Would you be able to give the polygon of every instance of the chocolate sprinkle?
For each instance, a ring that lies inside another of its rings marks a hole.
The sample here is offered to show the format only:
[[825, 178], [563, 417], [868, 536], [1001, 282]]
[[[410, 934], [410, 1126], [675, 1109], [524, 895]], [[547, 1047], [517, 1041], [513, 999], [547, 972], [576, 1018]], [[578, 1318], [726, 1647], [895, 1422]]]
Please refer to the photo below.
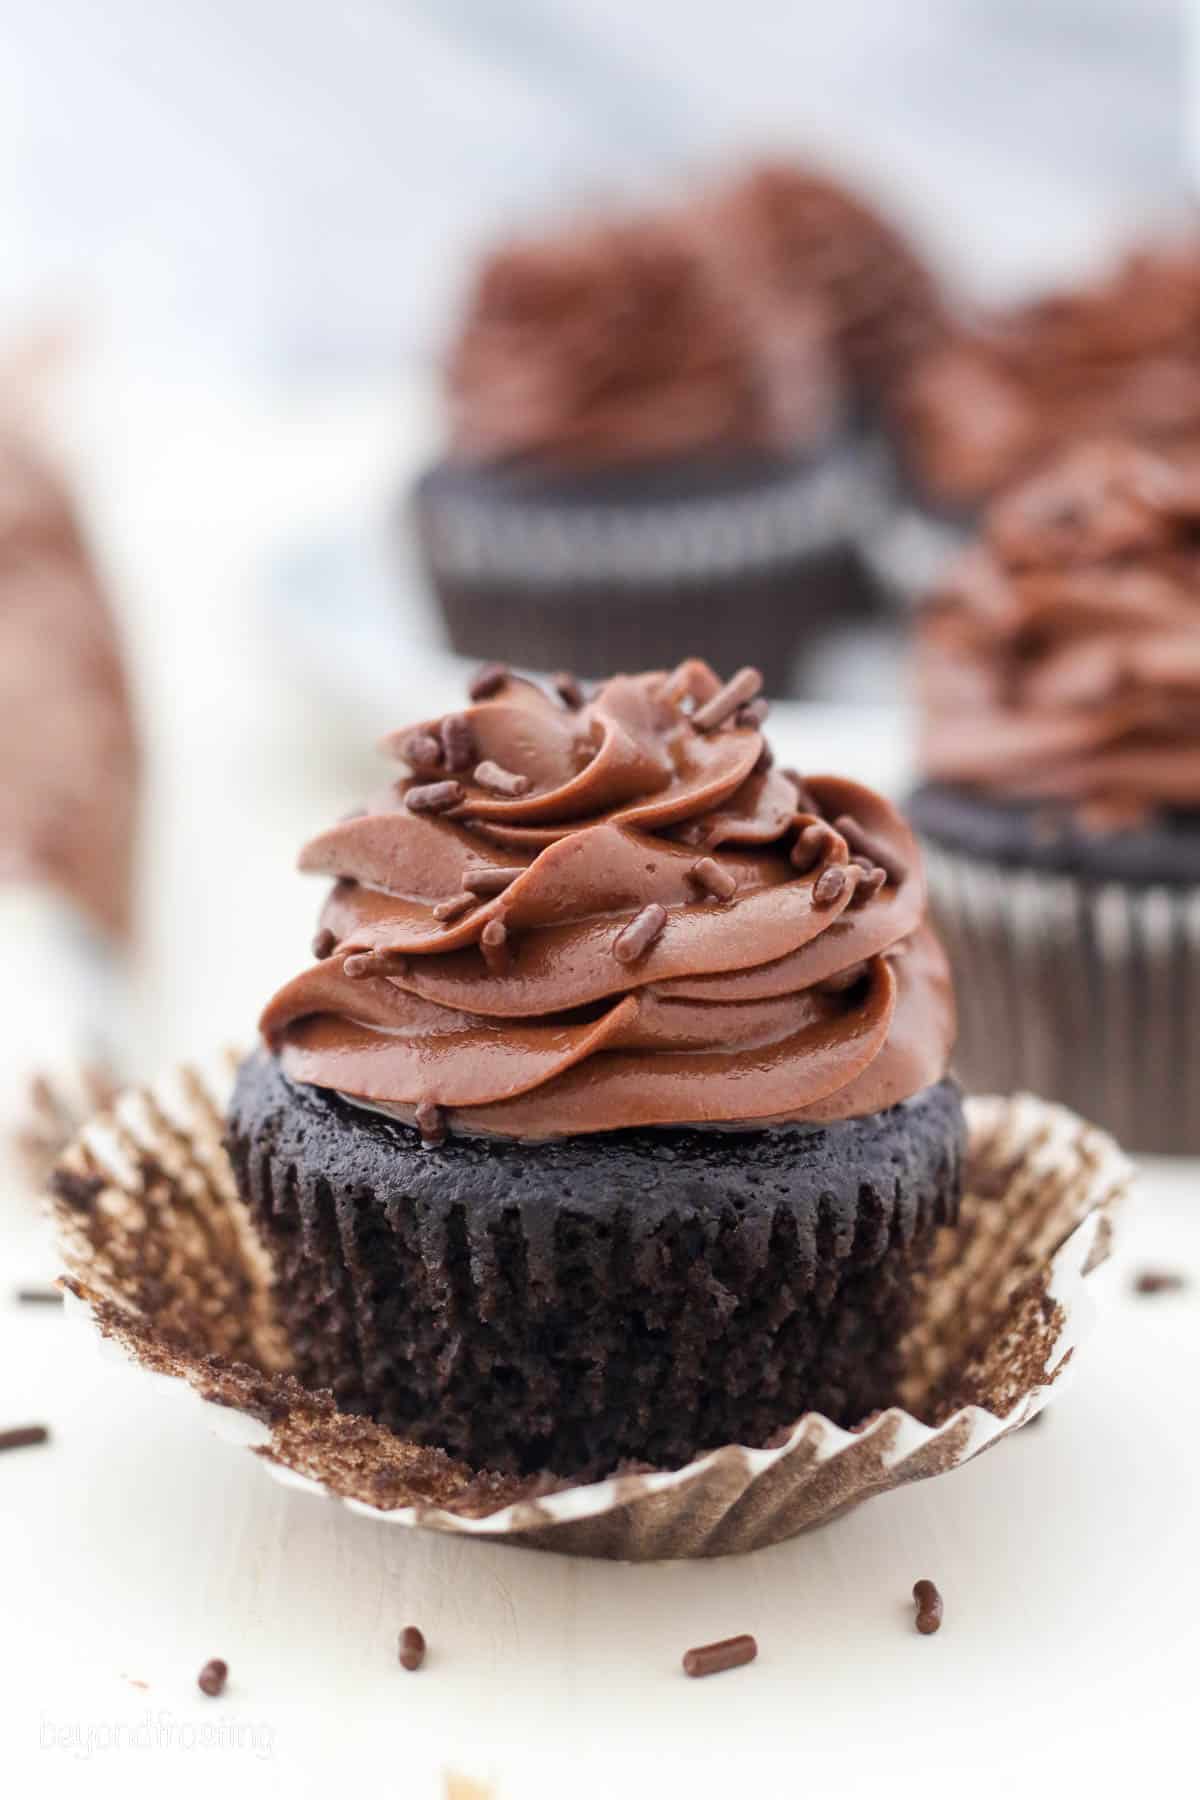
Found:
[[415, 1110], [415, 1121], [425, 1147], [437, 1147], [445, 1142], [447, 1134], [444, 1111], [435, 1103], [427, 1099], [419, 1102]]
[[693, 1678], [700, 1678], [748, 1664], [757, 1657], [757, 1644], [753, 1635], [743, 1634], [728, 1639], [690, 1649], [683, 1655], [682, 1666], [685, 1674]]
[[845, 839], [851, 850], [868, 858], [872, 864], [883, 870], [886, 879], [898, 884], [903, 879], [904, 870], [883, 840], [866, 828], [852, 815], [844, 814], [834, 820], [834, 827]]
[[870, 864], [863, 858], [856, 857], [853, 865], [863, 871], [857, 881], [853, 901], [853, 905], [861, 905], [881, 891], [886, 884], [887, 878], [885, 871], [881, 867]]
[[760, 671], [751, 667], [740, 669], [714, 696], [692, 714], [692, 723], [699, 731], [709, 731], [717, 728], [744, 705], [755, 698], [763, 685], [763, 678]]
[[665, 908], [658, 902], [651, 902], [643, 908], [619, 934], [614, 942], [613, 952], [618, 961], [625, 965], [633, 964], [650, 948], [660, 935], [666, 924], [668, 915]]
[[812, 890], [813, 904], [820, 907], [831, 906], [839, 900], [850, 878], [849, 871], [845, 865], [833, 864], [824, 870], [815, 883]]
[[552, 687], [565, 707], [571, 710], [581, 710], [586, 703], [586, 696], [580, 683], [572, 673], [563, 671], [553, 675], [551, 683]]
[[458, 781], [448, 780], [409, 788], [405, 795], [405, 805], [412, 813], [434, 815], [447, 812], [461, 804], [465, 797], [464, 790]]
[[336, 946], [337, 940], [336, 934], [330, 928], [322, 928], [316, 934], [312, 942], [312, 953], [315, 959], [319, 961], [327, 960]]
[[462, 714], [448, 714], [440, 723], [439, 732], [447, 769], [452, 772], [458, 772], [469, 768], [477, 755], [477, 745], [474, 731], [470, 721]]
[[225, 1688], [228, 1677], [228, 1667], [224, 1659], [214, 1658], [204, 1664], [197, 1677], [197, 1685], [204, 1694], [214, 1698], [220, 1696]]
[[416, 1626], [406, 1626], [400, 1635], [398, 1656], [401, 1665], [406, 1671], [414, 1672], [422, 1666], [426, 1653], [426, 1643], [422, 1633]]
[[917, 1631], [923, 1635], [932, 1635], [940, 1629], [943, 1616], [943, 1600], [938, 1588], [931, 1580], [923, 1579], [914, 1583], [913, 1596], [916, 1607], [915, 1623]]
[[438, 902], [432, 909], [435, 918], [444, 923], [452, 921], [462, 916], [476, 904], [478, 898], [476, 894], [468, 892], [458, 894]]
[[406, 739], [402, 748], [404, 758], [416, 773], [428, 774], [440, 769], [443, 763], [443, 747], [437, 738], [428, 732], [415, 732]]
[[800, 830], [790, 853], [790, 863], [801, 872], [805, 873], [816, 867], [832, 847], [836, 839], [833, 829], [825, 821], [815, 821]]
[[526, 869], [522, 866], [510, 866], [494, 867], [482, 866], [465, 870], [462, 876], [462, 887], [473, 896], [494, 897], [507, 889]]
[[1165, 1270], [1149, 1269], [1139, 1273], [1133, 1284], [1134, 1292], [1144, 1296], [1154, 1296], [1164, 1293], [1183, 1291], [1187, 1285], [1186, 1277], [1179, 1273]]
[[16, 1290], [15, 1299], [19, 1304], [40, 1305], [61, 1305], [65, 1299], [62, 1290], [54, 1286], [24, 1287]]
[[736, 890], [736, 879], [729, 870], [723, 867], [713, 857], [705, 857], [696, 862], [690, 870], [691, 877], [701, 888], [718, 900], [723, 901], [730, 899]]
[[470, 683], [468, 689], [469, 698], [473, 701], [482, 701], [492, 697], [511, 679], [511, 669], [507, 665], [497, 662], [491, 662], [481, 667]]
[[531, 786], [530, 777], [507, 770], [491, 760], [485, 760], [476, 765], [473, 778], [476, 784], [491, 792], [507, 797], [519, 797], [527, 794]]
[[0, 1431], [0, 1452], [44, 1444], [49, 1440], [50, 1433], [47, 1427], [42, 1425], [21, 1426]]
[[486, 964], [491, 972], [499, 974], [507, 971], [510, 959], [510, 947], [507, 929], [500, 919], [493, 919], [484, 927], [480, 940], [482, 953]]
[[378, 950], [353, 953], [345, 958], [342, 966], [344, 974], [351, 980], [401, 975], [406, 971], [408, 959], [403, 953], [387, 950]]

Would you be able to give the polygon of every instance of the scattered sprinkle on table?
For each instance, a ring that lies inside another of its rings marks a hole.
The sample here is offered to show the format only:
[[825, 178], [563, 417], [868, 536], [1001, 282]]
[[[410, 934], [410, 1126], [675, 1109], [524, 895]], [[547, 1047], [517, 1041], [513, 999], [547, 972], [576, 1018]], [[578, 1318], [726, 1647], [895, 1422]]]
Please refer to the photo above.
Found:
[[408, 1626], [401, 1632], [399, 1642], [399, 1661], [402, 1667], [412, 1673], [421, 1668], [426, 1656], [426, 1643], [422, 1633], [416, 1626]]
[[228, 1677], [228, 1666], [222, 1658], [212, 1658], [202, 1667], [197, 1677], [197, 1685], [204, 1694], [210, 1697], [217, 1697], [224, 1691]]
[[15, 1291], [15, 1298], [18, 1304], [35, 1305], [43, 1304], [50, 1305], [59, 1305], [63, 1303], [64, 1296], [62, 1290], [52, 1285], [21, 1287]]
[[1165, 1293], [1182, 1291], [1188, 1285], [1185, 1277], [1178, 1272], [1158, 1269], [1148, 1269], [1140, 1272], [1134, 1280], [1133, 1286], [1136, 1293], [1143, 1296], [1154, 1296]]
[[685, 1674], [693, 1678], [701, 1678], [750, 1663], [757, 1657], [757, 1644], [753, 1635], [743, 1634], [728, 1639], [689, 1649], [683, 1656], [682, 1665]]
[[940, 1629], [943, 1617], [943, 1601], [939, 1590], [931, 1580], [921, 1578], [913, 1586], [913, 1598], [916, 1606], [915, 1625], [917, 1631], [923, 1635], [932, 1635]]
[[15, 1427], [0, 1431], [0, 1452], [44, 1444], [49, 1440], [50, 1433], [45, 1425], [30, 1425], [21, 1427]]

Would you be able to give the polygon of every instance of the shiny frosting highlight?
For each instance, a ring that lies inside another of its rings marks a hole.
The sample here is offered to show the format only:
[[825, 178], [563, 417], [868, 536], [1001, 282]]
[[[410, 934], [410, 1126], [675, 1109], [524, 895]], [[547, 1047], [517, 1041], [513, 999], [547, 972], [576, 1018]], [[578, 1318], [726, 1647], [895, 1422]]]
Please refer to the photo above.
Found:
[[1134, 822], [1159, 812], [1200, 808], [1200, 455], [1149, 450], [1110, 440], [1082, 446], [990, 508], [980, 542], [964, 555], [923, 619], [919, 665], [924, 718], [923, 762], [927, 776], [1005, 796], [1069, 803], [1098, 828]]
[[873, 1112], [909, 1097], [944, 1075], [954, 1026], [944, 959], [926, 925], [924, 880], [912, 834], [891, 807], [870, 791], [836, 777], [801, 778], [773, 767], [763, 741], [755, 671], [743, 671], [724, 687], [705, 664], [690, 662], [673, 672], [610, 679], [588, 701], [568, 682], [565, 703], [508, 674], [493, 676], [467, 711], [394, 736], [385, 747], [411, 765], [376, 809], [338, 824], [305, 847], [300, 867], [334, 877], [315, 948], [321, 958], [273, 997], [261, 1025], [289, 1076], [416, 1120], [430, 1140], [457, 1129], [536, 1139], [638, 1126], [824, 1121]]

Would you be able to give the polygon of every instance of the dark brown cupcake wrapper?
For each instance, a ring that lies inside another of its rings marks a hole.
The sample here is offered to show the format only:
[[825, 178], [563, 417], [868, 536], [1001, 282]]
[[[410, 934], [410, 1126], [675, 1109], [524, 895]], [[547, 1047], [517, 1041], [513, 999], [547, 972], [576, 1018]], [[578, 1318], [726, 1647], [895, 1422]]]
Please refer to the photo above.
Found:
[[851, 1432], [808, 1414], [776, 1449], [724, 1447], [677, 1471], [629, 1473], [580, 1487], [490, 1477], [404, 1441], [368, 1420], [339, 1413], [329, 1395], [304, 1389], [288, 1371], [288, 1351], [274, 1311], [270, 1269], [240, 1203], [222, 1141], [236, 1058], [226, 1057], [204, 1075], [185, 1068], [149, 1090], [132, 1090], [90, 1124], [59, 1163], [52, 1203], [70, 1287], [91, 1324], [147, 1369], [201, 1395], [222, 1435], [253, 1448], [276, 1477], [391, 1522], [573, 1553], [636, 1560], [743, 1552], [786, 1539], [890, 1488], [955, 1468], [1037, 1413], [1067, 1368], [1095, 1313], [1088, 1276], [1108, 1253], [1113, 1208], [1128, 1186], [1130, 1167], [1110, 1139], [1063, 1109], [1026, 1096], [968, 1101], [970, 1136], [968, 1190], [958, 1226], [943, 1232], [917, 1324], [906, 1342], [900, 1403]]
[[1086, 881], [952, 854], [925, 844], [931, 906], [954, 970], [959, 1009], [958, 1070], [968, 1088], [992, 1089], [1028, 1085], [1098, 1121], [1132, 1150], [1169, 1155], [1200, 1154], [1200, 888]]
[[662, 497], [637, 503], [622, 500], [554, 502], [420, 486], [414, 500], [414, 514], [425, 555], [437, 580], [468, 587], [517, 585], [564, 594], [576, 587], [672, 589], [773, 572], [850, 541], [875, 516], [877, 483], [871, 447], [852, 441], [832, 446], [815, 462], [739, 490], [692, 497]]

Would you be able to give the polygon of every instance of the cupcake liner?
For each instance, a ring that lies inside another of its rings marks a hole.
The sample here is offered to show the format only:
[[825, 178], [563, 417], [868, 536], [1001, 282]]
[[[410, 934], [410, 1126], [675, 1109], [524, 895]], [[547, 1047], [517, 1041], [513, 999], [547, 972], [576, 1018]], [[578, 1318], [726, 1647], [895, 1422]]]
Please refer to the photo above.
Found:
[[855, 550], [858, 538], [873, 527], [879, 504], [874, 447], [858, 437], [830, 444], [816, 460], [724, 488], [711, 481], [701, 491], [584, 497], [566, 490], [538, 497], [447, 480], [442, 466], [418, 485], [411, 505], [417, 538], [454, 649], [462, 656], [503, 659], [536, 668], [570, 667], [586, 675], [604, 675], [623, 667], [672, 665], [682, 636], [717, 667], [735, 667], [750, 659], [766, 671], [771, 692], [788, 692], [817, 628], [879, 609], [879, 591]]
[[403, 1440], [367, 1419], [338, 1412], [329, 1393], [306, 1390], [289, 1372], [288, 1349], [273, 1306], [270, 1267], [236, 1192], [221, 1136], [236, 1059], [227, 1056], [205, 1073], [185, 1068], [150, 1090], [131, 1090], [89, 1125], [59, 1163], [51, 1200], [71, 1292], [82, 1316], [149, 1371], [199, 1395], [220, 1435], [254, 1450], [277, 1478], [382, 1520], [563, 1552], [630, 1560], [711, 1556], [761, 1548], [831, 1519], [874, 1494], [955, 1468], [1036, 1414], [1066, 1369], [1094, 1314], [1087, 1278], [1108, 1253], [1112, 1210], [1129, 1183], [1129, 1166], [1112, 1141], [1065, 1110], [1026, 1096], [970, 1100], [968, 1189], [958, 1226], [944, 1230], [905, 1349], [899, 1403], [850, 1431], [809, 1413], [772, 1449], [725, 1446], [674, 1472], [628, 1471], [588, 1485], [488, 1476]]
[[853, 440], [827, 448], [818, 459], [738, 489], [653, 497], [647, 500], [562, 498], [543, 500], [453, 488], [428, 480], [416, 489], [415, 515], [426, 554], [439, 576], [453, 583], [514, 585], [559, 589], [566, 585], [671, 589], [777, 568], [851, 538], [873, 508], [872, 460], [865, 446]]
[[1200, 888], [1094, 881], [999, 865], [945, 851], [925, 842], [931, 908], [955, 974], [959, 1008], [958, 1069], [968, 1087], [994, 1089], [1026, 1084], [1098, 1121], [1132, 1150], [1173, 1155], [1200, 1154], [1200, 1037]]

